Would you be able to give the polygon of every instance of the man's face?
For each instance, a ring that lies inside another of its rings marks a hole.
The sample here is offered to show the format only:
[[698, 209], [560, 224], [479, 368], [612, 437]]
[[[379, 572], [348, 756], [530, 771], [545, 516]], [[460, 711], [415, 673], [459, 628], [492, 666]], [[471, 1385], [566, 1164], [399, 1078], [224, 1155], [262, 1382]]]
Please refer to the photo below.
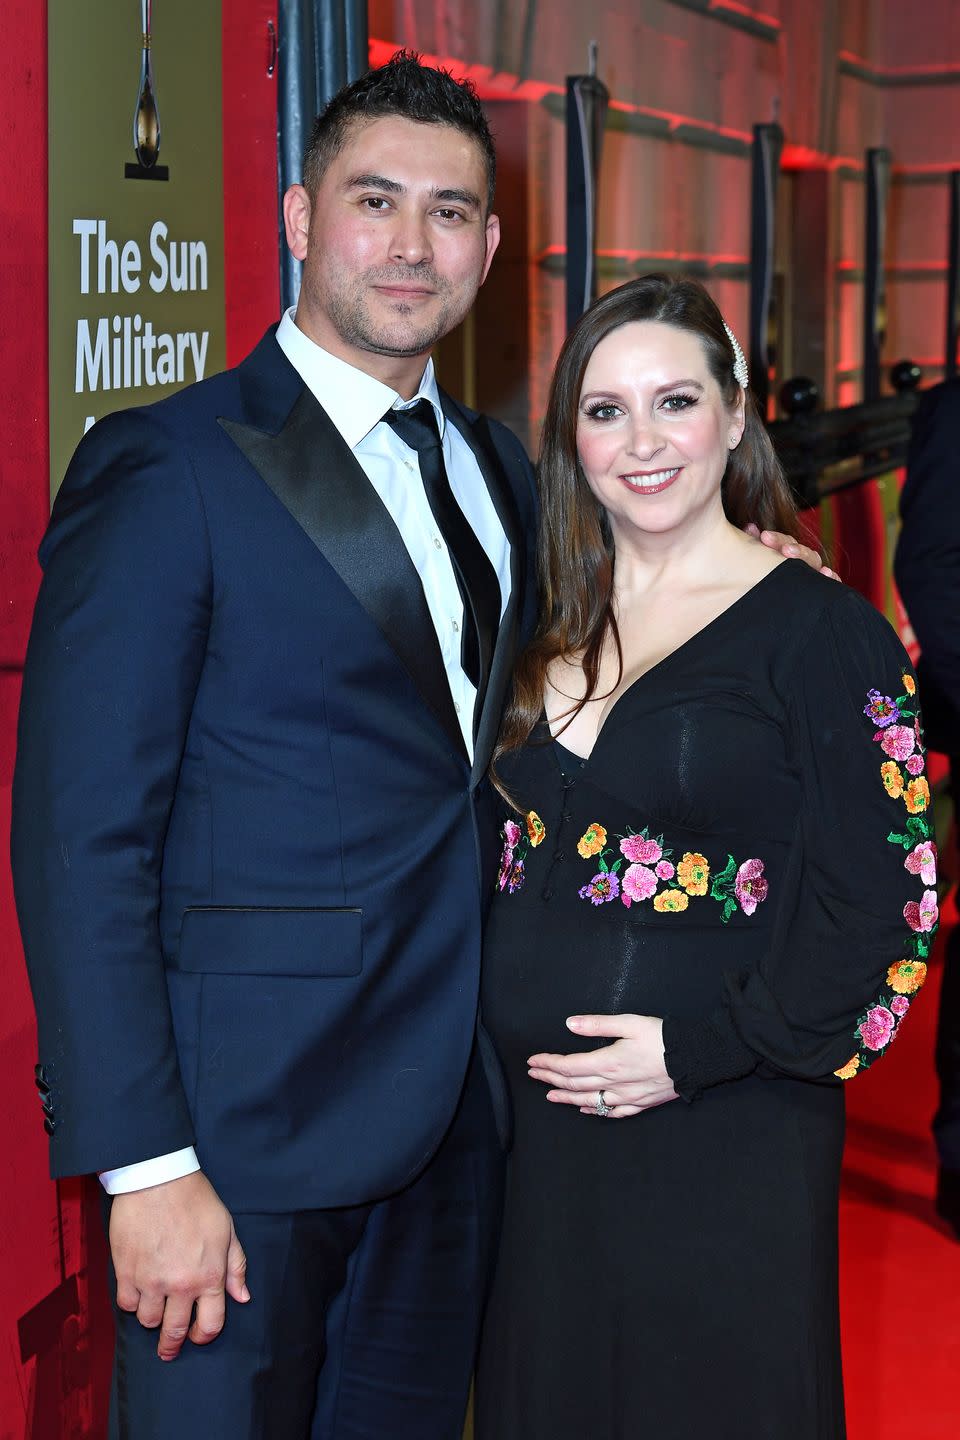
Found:
[[288, 244], [304, 265], [297, 322], [320, 346], [363, 369], [379, 375], [386, 367], [372, 357], [384, 357], [387, 367], [406, 358], [419, 361], [469, 312], [499, 241], [499, 219], [486, 213], [487, 178], [482, 150], [471, 137], [452, 127], [391, 117], [352, 125], [345, 144], [328, 167], [312, 200], [301, 187], [292, 187], [285, 200]]

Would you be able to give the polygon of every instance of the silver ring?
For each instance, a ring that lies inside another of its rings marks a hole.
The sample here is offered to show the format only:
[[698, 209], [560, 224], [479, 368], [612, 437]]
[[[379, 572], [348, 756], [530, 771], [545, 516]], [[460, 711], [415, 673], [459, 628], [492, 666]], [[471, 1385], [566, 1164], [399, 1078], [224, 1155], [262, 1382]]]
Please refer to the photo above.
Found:
[[596, 1114], [601, 1117], [607, 1116], [610, 1112], [611, 1107], [606, 1104], [604, 1097], [604, 1089], [599, 1091], [595, 1107]]

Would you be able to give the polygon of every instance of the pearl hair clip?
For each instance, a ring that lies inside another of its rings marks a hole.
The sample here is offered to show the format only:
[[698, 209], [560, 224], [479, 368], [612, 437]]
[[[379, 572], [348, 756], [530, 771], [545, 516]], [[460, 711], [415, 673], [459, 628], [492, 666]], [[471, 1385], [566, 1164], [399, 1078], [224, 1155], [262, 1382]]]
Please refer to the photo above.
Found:
[[749, 384], [749, 375], [747, 363], [741, 346], [730, 326], [724, 321], [724, 327], [734, 353], [733, 373], [736, 380], [745, 391]]

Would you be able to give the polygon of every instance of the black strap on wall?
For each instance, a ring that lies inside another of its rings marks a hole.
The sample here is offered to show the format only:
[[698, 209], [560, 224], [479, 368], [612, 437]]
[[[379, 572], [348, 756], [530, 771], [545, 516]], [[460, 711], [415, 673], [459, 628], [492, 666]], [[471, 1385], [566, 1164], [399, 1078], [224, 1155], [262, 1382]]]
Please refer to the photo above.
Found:
[[[609, 92], [595, 74], [567, 76], [566, 141], [566, 318], [568, 332], [596, 297], [596, 243], [597, 189], [604, 125]], [[591, 70], [595, 54], [591, 46]]]
[[[339, 89], [368, 69], [367, 0], [279, 0], [277, 61], [278, 75], [278, 209], [286, 188], [302, 179], [302, 160], [314, 118]], [[283, 309], [296, 303], [300, 284], [300, 265], [289, 252], [285, 241], [282, 213], [279, 217], [279, 253], [281, 298]]]
[[949, 224], [946, 335], [945, 376], [952, 379], [957, 373], [957, 349], [960, 336], [960, 170], [952, 170], [949, 177]]
[[891, 156], [887, 149], [878, 147], [866, 150], [866, 218], [863, 317], [863, 396], [865, 403], [880, 397], [881, 369], [881, 353], [886, 331], [886, 308], [884, 256], [887, 202], [890, 182]]
[[775, 227], [776, 193], [784, 134], [779, 124], [754, 124], [752, 160], [750, 289], [749, 316], [749, 368], [751, 385], [761, 417], [767, 418], [769, 382], [771, 341], [771, 306], [775, 256]]

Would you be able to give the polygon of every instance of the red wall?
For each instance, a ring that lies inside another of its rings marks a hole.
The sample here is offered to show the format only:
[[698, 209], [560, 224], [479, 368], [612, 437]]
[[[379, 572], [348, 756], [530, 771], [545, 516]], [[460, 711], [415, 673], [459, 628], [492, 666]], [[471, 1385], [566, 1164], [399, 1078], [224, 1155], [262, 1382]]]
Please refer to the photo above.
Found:
[[[46, 7], [37, 0], [6, 0], [0, 60], [0, 372], [0, 950], [0, 1410], [0, 1440], [71, 1440], [103, 1436], [111, 1334], [96, 1181], [52, 1183], [47, 1177], [46, 1142], [33, 1080], [35, 1033], [13, 906], [8, 857], [10, 790], [21, 669], [39, 572], [34, 555], [48, 515]], [[276, 21], [275, 6], [267, 0], [223, 0], [224, 188], [228, 362], [236, 363], [277, 316], [276, 81], [267, 76], [268, 20]]]

